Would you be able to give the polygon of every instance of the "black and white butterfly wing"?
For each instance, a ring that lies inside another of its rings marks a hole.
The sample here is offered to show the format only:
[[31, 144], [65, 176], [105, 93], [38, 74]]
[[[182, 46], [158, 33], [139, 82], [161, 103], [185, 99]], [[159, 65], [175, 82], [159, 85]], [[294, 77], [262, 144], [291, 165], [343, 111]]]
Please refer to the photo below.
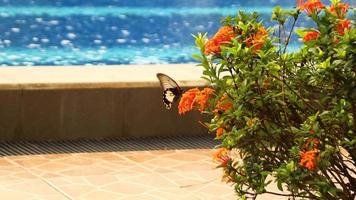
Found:
[[171, 78], [169, 76], [162, 73], [157, 73], [156, 75], [163, 89], [163, 102], [167, 109], [170, 109], [172, 106], [173, 102], [177, 101], [181, 96], [182, 95], [182, 91], [178, 84]]

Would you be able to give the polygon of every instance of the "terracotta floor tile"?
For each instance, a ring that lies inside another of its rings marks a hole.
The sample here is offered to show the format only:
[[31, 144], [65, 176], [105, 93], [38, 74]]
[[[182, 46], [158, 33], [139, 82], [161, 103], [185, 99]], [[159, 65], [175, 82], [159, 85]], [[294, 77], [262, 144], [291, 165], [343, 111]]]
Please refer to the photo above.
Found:
[[102, 188], [102, 190], [103, 190], [114, 193], [125, 195], [133, 195], [142, 194], [151, 189], [153, 188], [151, 187], [145, 186], [138, 184], [134, 182], [124, 181], [119, 181], [121, 182], [111, 184]]
[[9, 167], [7, 166], [12, 166], [13, 164], [6, 160], [7, 159], [1, 158], [0, 159], [0, 168], [5, 166]]
[[63, 158], [59, 160], [56, 160], [56, 163], [61, 163], [66, 164], [72, 166], [78, 166], [89, 165], [94, 164], [98, 162], [96, 159], [87, 158], [85, 157], [76, 156], [73, 156], [69, 157]]
[[101, 190], [97, 190], [95, 191], [94, 191], [84, 195], [80, 198], [78, 199], [83, 200], [119, 200], [124, 197], [123, 195], [106, 191]]
[[9, 200], [24, 200], [29, 199], [34, 196], [32, 196], [30, 195], [25, 192], [20, 191], [16, 191], [3, 189], [1, 187], [0, 192], [0, 199]]
[[100, 166], [94, 166], [92, 165], [90, 166], [76, 167], [72, 169], [62, 171], [61, 174], [65, 175], [66, 176], [80, 176], [95, 175], [99, 175], [112, 174], [113, 172], [113, 171], [104, 167]]
[[[67, 177], [61, 176], [63, 177], [48, 178], [44, 179], [53, 185], [57, 186], [58, 187], [66, 186], [71, 185], [75, 183], [76, 183], [80, 184], [84, 182], [82, 178], [83, 177]], [[77, 181], [74, 180], [77, 179]], [[79, 182], [78, 180], [79, 178]]]
[[27, 194], [28, 196], [45, 195], [58, 195], [59, 193], [55, 189], [51, 187], [43, 181], [41, 180], [35, 179], [37, 180], [33, 180], [23, 181], [23, 182], [5, 186], [0, 187], [3, 189], [15, 192], [21, 192]]
[[167, 158], [161, 157], [163, 158], [159, 158], [146, 162], [146, 164], [151, 165], [153, 167], [169, 167], [169, 168], [174, 166], [178, 166], [181, 165], [182, 162], [180, 161], [174, 160]]
[[193, 200], [197, 199], [197, 195], [194, 194], [183, 190], [178, 188], [165, 188], [157, 190], [156, 190], [149, 193], [150, 195], [154, 196], [163, 200], [178, 200], [180, 199]]
[[72, 168], [74, 168], [70, 165], [65, 163], [59, 162], [47, 162], [39, 166], [35, 167], [38, 170], [44, 172], [53, 172], [51, 173], [59, 172]]
[[[0, 159], [0, 191], [15, 191], [19, 191], [19, 195], [10, 199], [23, 199], [27, 198], [34, 199], [65, 199], [63, 193], [74, 199], [87, 200], [95, 199], [126, 200], [134, 199], [141, 200], [203, 200], [212, 199], [219, 200], [222, 196], [224, 200], [233, 195], [233, 187], [220, 182], [221, 172], [211, 160], [212, 150], [197, 149], [199, 150], [169, 150], [93, 153], [54, 154], [42, 155], [16, 156]], [[214, 188], [218, 188], [225, 193], [213, 192]], [[3, 195], [12, 195], [7, 192]], [[10, 181], [11, 178], [17, 181]]]
[[144, 195], [141, 195], [127, 196], [119, 199], [122, 200], [166, 200], [162, 198], [159, 196], [146, 195], [148, 194]]
[[126, 179], [126, 181], [139, 184], [140, 185], [142, 185], [146, 187], [160, 188], [161, 189], [171, 187], [176, 187], [176, 184], [173, 182], [162, 177], [158, 174], [156, 173], [152, 173], [150, 174], [146, 174], [142, 176], [138, 177], [134, 177]]
[[69, 157], [73, 156], [72, 155], [71, 153], [66, 153], [68, 154], [62, 153], [60, 154], [46, 154], [42, 155], [42, 157], [48, 159], [52, 161], [57, 160], [63, 159]]
[[41, 157], [43, 156], [26, 156], [28, 157], [23, 157], [20, 159], [18, 159], [14, 157], [10, 158], [12, 160], [16, 163], [24, 167], [29, 168], [36, 167], [41, 165], [45, 163], [48, 163], [49, 160], [46, 158]]
[[159, 167], [155, 166], [151, 168], [153, 172], [160, 173], [171, 173], [177, 171], [169, 167]]
[[189, 162], [181, 164], [177, 166], [173, 166], [173, 170], [174, 169], [181, 171], [196, 171], [203, 170], [201, 171], [213, 170], [215, 168], [215, 164], [211, 163], [213, 162], [202, 161], [200, 162]]
[[221, 195], [224, 195], [232, 192], [230, 191], [233, 191], [233, 188], [228, 185], [222, 185], [221, 183], [213, 182], [213, 183], [206, 185], [197, 191], [200, 193], [205, 194], [207, 194], [213, 196], [217, 197], [215, 198], [221, 197]]
[[147, 151], [148, 154], [153, 155], [158, 157], [160, 156], [164, 156], [174, 154], [182, 150], [153, 150], [151, 151]]
[[97, 160], [98, 161], [110, 161], [108, 162], [117, 161], [121, 161], [125, 159], [119, 154], [118, 154], [110, 152], [106, 152], [104, 153], [100, 152], [98, 153], [85, 153], [76, 155], [76, 157], [85, 157]]
[[139, 154], [137, 155], [130, 155], [124, 156], [127, 158], [135, 162], [142, 163], [143, 163], [150, 160], [157, 158], [157, 156], [153, 155], [145, 154], [141, 155]]
[[114, 176], [107, 175], [103, 175], [101, 176], [87, 176], [83, 177], [89, 184], [102, 187], [103, 186], [111, 184], [119, 181], [119, 179]]
[[59, 189], [71, 197], [76, 199], [80, 197], [84, 196], [89, 193], [93, 191], [95, 191], [98, 189], [94, 186], [92, 186], [84, 184], [80, 185], [81, 184], [71, 184], [66, 186], [58, 187]]
[[197, 154], [186, 152], [181, 152], [183, 153], [178, 153], [170, 155], [165, 156], [165, 158], [169, 158], [173, 160], [176, 160], [181, 162], [190, 161], [194, 161], [205, 160], [206, 158], [206, 156], [201, 156]]

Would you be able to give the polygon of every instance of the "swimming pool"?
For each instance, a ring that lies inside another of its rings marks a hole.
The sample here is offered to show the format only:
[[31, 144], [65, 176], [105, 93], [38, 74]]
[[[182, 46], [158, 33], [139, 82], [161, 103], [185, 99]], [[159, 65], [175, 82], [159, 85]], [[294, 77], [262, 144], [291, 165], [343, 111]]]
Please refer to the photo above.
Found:
[[[187, 0], [58, 0], [0, 0], [0, 65], [5, 66], [34, 65], [95, 65], [118, 64], [146, 64], [169, 63], [187, 63], [195, 61], [190, 57], [195, 51], [193, 39], [190, 35], [199, 32], [208, 32], [210, 36], [218, 29], [221, 16], [235, 14], [238, 9], [261, 12], [267, 26], [270, 22], [270, 13], [274, 6], [280, 5], [284, 8], [292, 8], [296, 1], [274, 0], [261, 1], [257, 0], [199, 0], [193, 1]], [[294, 39], [292, 45], [297, 47], [299, 42]], [[303, 21], [298, 26], [305, 26], [307, 22]]]

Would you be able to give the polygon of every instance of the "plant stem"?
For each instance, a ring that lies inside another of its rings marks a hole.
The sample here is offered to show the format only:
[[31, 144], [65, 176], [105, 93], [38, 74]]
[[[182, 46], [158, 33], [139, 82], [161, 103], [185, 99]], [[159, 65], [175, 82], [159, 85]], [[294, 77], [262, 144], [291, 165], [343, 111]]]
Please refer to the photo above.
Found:
[[238, 90], [237, 84], [235, 79], [235, 75], [234, 77], [233, 72], [231, 68], [229, 67], [228, 67], [230, 74], [232, 77], [234, 84], [236, 90]]
[[287, 39], [285, 42], [285, 44], [284, 48], [283, 53], [285, 53], [287, 49], [287, 47], [289, 44], [291, 36], [295, 26], [300, 13], [300, 12], [299, 10], [297, 14], [295, 18], [294, 16], [294, 20], [290, 31]]

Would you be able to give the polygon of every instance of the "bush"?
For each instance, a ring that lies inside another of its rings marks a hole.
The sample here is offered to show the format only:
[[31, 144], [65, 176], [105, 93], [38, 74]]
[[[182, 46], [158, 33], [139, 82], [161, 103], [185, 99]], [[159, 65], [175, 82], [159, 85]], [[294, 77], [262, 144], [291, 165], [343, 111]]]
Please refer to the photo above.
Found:
[[[349, 5], [336, 0], [332, 1], [331, 6], [324, 5], [318, 0], [309, 0], [305, 2], [299, 0], [296, 10], [283, 10], [279, 7], [275, 8], [271, 19], [277, 23], [276, 30], [264, 27], [256, 13], [250, 14], [239, 12], [237, 16], [223, 18], [221, 29], [208, 41], [205, 34], [200, 33], [194, 38], [201, 54], [193, 56], [201, 62], [199, 66], [203, 67], [203, 78], [209, 81], [212, 87], [201, 91], [195, 88], [184, 93], [179, 106], [180, 114], [196, 108], [203, 113], [211, 116], [211, 121], [206, 124], [211, 132], [216, 133], [216, 137], [221, 143], [214, 157], [224, 172], [223, 180], [234, 184], [237, 195], [243, 199], [256, 196], [263, 193], [311, 199], [355, 199], [356, 191], [356, 128], [355, 124], [356, 108], [356, 32], [351, 14]], [[300, 15], [306, 15], [314, 21], [315, 27], [295, 31], [294, 27]], [[294, 31], [300, 36], [304, 44], [297, 52], [287, 52], [290, 39]], [[268, 184], [276, 184], [281, 191], [286, 190], [289, 192], [273, 192], [266, 189]], [[286, 30], [288, 21], [292, 27]]]

